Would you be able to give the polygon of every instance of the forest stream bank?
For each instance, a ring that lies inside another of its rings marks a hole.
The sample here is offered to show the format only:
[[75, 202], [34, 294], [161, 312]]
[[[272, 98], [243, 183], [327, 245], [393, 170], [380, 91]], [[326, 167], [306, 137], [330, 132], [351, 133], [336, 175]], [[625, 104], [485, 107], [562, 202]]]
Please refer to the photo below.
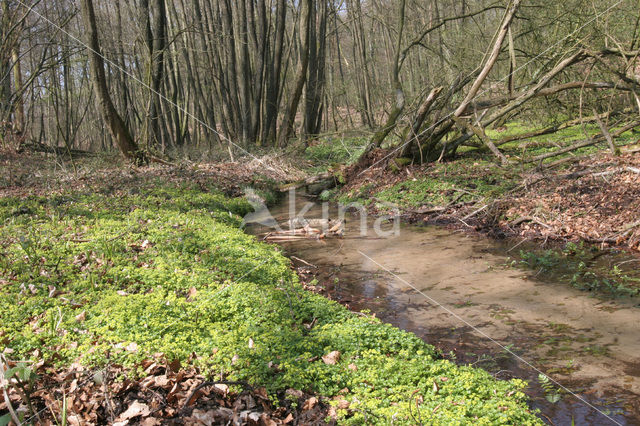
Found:
[[[483, 367], [499, 378], [519, 377], [530, 382], [527, 392], [545, 419], [555, 424], [600, 424], [611, 423], [634, 424], [640, 420], [640, 408], [637, 403], [640, 392], [640, 344], [635, 329], [628, 325], [640, 322], [640, 311], [638, 298], [616, 298], [572, 288], [560, 270], [542, 272], [531, 269], [523, 258], [516, 262], [512, 253], [519, 240], [507, 239], [498, 242], [476, 234], [456, 232], [440, 227], [401, 224], [396, 234], [381, 235], [374, 231], [371, 218], [363, 236], [359, 215], [347, 214], [344, 239], [299, 240], [281, 243], [287, 255], [291, 256], [308, 288], [330, 297], [354, 310], [368, 309], [384, 321], [413, 332], [435, 346], [454, 362]], [[309, 200], [300, 196], [291, 210], [288, 198], [269, 211], [278, 222], [292, 211], [299, 211]], [[624, 262], [629, 259], [625, 254], [608, 255], [599, 261]], [[316, 203], [304, 217], [322, 217], [323, 207]], [[540, 375], [548, 375], [568, 389], [562, 389]], [[260, 234], [269, 230], [258, 225], [252, 231]], [[337, 217], [336, 205], [331, 205], [330, 216]], [[385, 230], [390, 232], [392, 224], [387, 224]]]

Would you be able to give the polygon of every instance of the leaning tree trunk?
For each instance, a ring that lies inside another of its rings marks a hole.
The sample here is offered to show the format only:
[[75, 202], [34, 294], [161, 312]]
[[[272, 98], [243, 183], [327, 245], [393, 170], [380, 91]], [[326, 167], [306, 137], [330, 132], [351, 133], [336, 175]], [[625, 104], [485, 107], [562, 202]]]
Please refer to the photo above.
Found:
[[142, 164], [147, 162], [146, 156], [138, 147], [132, 136], [130, 131], [118, 113], [111, 99], [107, 85], [104, 67], [104, 61], [100, 49], [95, 13], [92, 0], [82, 0], [81, 3], [83, 17], [87, 34], [89, 49], [89, 56], [92, 73], [92, 79], [100, 110], [112, 136], [123, 155], [127, 158], [132, 160], [137, 164]]

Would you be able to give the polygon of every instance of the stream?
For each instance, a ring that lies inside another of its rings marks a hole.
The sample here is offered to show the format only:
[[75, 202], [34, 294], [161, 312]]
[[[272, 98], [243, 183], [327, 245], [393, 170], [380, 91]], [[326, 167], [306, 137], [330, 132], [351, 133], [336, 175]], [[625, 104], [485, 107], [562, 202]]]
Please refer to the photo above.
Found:
[[[332, 298], [354, 310], [368, 309], [383, 321], [414, 333], [441, 350], [444, 356], [459, 364], [471, 364], [485, 369], [500, 379], [521, 378], [529, 382], [528, 394], [533, 408], [539, 409], [543, 420], [554, 425], [613, 424], [640, 424], [640, 301], [629, 299], [601, 299], [560, 282], [531, 277], [527, 271], [507, 266], [510, 251], [518, 241], [497, 242], [488, 238], [436, 227], [399, 224], [399, 229], [389, 222], [381, 227], [384, 234], [374, 232], [374, 221], [347, 212], [343, 238], [310, 239], [279, 243], [285, 253], [315, 276]], [[252, 220], [264, 223], [272, 216], [279, 222], [286, 222], [290, 214], [290, 201], [288, 197], [273, 208], [253, 215]], [[323, 218], [323, 205], [314, 203], [305, 214], [305, 218]], [[254, 224], [249, 226], [250, 232], [260, 236], [272, 230], [265, 226]], [[297, 195], [295, 212], [299, 212], [309, 200]], [[540, 379], [541, 372], [560, 383], [566, 390]], [[324, 213], [336, 218], [337, 207], [324, 205]]]

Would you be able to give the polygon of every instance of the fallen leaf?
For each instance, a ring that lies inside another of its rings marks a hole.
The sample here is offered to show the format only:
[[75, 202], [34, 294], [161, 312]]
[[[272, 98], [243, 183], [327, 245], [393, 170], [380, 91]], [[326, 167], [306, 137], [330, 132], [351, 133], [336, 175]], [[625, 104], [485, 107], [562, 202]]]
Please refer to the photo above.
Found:
[[197, 294], [197, 290], [195, 287], [191, 287], [188, 292], [187, 299], [188, 302], [190, 302], [194, 300]]
[[317, 405], [318, 401], [318, 399], [314, 397], [310, 397], [312, 398], [307, 399], [303, 405], [303, 411], [307, 411], [312, 409]]
[[78, 322], [84, 322], [86, 319], [86, 311], [83, 311], [75, 317], [75, 320]]
[[214, 390], [219, 391], [224, 395], [226, 395], [227, 394], [229, 390], [229, 386], [225, 384], [215, 384], [214, 386]]
[[139, 416], [145, 417], [149, 416], [151, 411], [149, 407], [145, 404], [138, 401], [134, 401], [125, 412], [121, 414], [116, 418], [116, 422], [124, 422]]
[[[266, 413], [262, 413], [261, 418], [260, 416], [261, 425], [268, 426], [275, 426], [279, 423], [277, 423], [269, 417]], [[289, 415], [283, 420], [282, 424], [287, 424], [293, 421], [293, 417], [291, 413], [289, 413]]]
[[348, 409], [350, 405], [350, 402], [346, 400], [340, 400], [338, 403], [337, 408], [340, 409]]
[[334, 365], [338, 363], [342, 354], [338, 351], [333, 351], [328, 354], [322, 357], [323, 362], [326, 364], [330, 365]]
[[49, 297], [52, 298], [53, 298], [63, 293], [57, 289], [55, 286], [50, 285], [48, 286], [49, 292]]

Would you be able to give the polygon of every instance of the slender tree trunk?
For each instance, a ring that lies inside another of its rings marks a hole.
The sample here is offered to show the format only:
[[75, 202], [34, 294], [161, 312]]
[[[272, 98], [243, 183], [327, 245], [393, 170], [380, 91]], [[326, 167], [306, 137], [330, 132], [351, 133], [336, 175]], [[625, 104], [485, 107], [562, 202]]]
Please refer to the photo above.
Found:
[[264, 134], [263, 139], [268, 143], [276, 141], [277, 120], [279, 105], [280, 105], [282, 64], [283, 58], [285, 30], [286, 30], [286, 16], [287, 8], [285, 0], [278, 0], [276, 8], [275, 42], [273, 55], [269, 67], [265, 104], [265, 115]]
[[405, 96], [399, 75], [400, 71], [400, 55], [402, 43], [403, 32], [405, 24], [405, 14], [406, 0], [400, 0], [398, 20], [399, 27], [395, 50], [392, 72], [392, 77], [393, 87], [395, 94], [395, 103], [384, 125], [376, 131], [368, 145], [359, 159], [357, 169], [365, 165], [369, 153], [380, 146], [389, 133], [395, 128], [397, 121], [405, 106]]
[[13, 102], [14, 112], [14, 120], [13, 125], [15, 133], [22, 135], [25, 129], [24, 126], [25, 122], [24, 103], [22, 92], [23, 90], [23, 85], [21, 63], [19, 50], [19, 46], [17, 45], [12, 48], [13, 73], [14, 77], [14, 88], [15, 98]]
[[291, 96], [290, 103], [280, 128], [280, 132], [278, 141], [280, 146], [284, 147], [292, 131], [299, 103], [306, 80], [309, 58], [309, 47], [310, 19], [312, 14], [311, 10], [314, 6], [314, 0], [304, 0], [301, 4], [303, 9], [302, 14], [302, 20], [300, 28], [302, 38], [302, 42], [300, 56], [300, 62], [295, 82], [294, 90]]
[[111, 134], [120, 150], [125, 157], [132, 160], [137, 164], [141, 164], [146, 163], [147, 159], [144, 153], [140, 151], [129, 130], [115, 108], [111, 99], [107, 85], [104, 67], [104, 61], [101, 53], [97, 27], [95, 13], [92, 0], [81, 0], [81, 6], [85, 27], [89, 49], [89, 56], [92, 72], [92, 79], [100, 110], [103, 116], [105, 122]]
[[314, 9], [310, 27], [309, 68], [305, 100], [305, 110], [304, 125], [305, 137], [317, 135], [320, 131], [322, 121], [325, 79], [325, 65], [327, 14], [327, 0], [322, 0], [318, 3], [319, 11]]
[[11, 50], [7, 32], [11, 23], [10, 16], [9, 0], [4, 0], [2, 4], [2, 14], [0, 21], [1, 26], [0, 31], [2, 38], [0, 46], [0, 140], [4, 140], [5, 127], [4, 122], [10, 120], [11, 110], [11, 104], [10, 100], [11, 94], [11, 59], [10, 54]]

